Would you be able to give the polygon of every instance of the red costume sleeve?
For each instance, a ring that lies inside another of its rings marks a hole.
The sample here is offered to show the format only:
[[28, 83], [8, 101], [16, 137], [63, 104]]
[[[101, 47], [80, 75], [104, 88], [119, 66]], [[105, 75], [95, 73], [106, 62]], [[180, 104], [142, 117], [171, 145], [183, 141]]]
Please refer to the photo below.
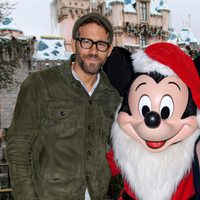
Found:
[[116, 164], [114, 160], [114, 154], [113, 150], [110, 150], [109, 153], [108, 151], [106, 155], [108, 163], [109, 164], [112, 175], [113, 176], [119, 175], [120, 173], [120, 171]]

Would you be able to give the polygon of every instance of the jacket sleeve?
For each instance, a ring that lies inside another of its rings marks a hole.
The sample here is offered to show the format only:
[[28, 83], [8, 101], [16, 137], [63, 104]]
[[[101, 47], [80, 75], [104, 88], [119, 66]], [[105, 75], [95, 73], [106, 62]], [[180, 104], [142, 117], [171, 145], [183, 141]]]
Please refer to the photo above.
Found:
[[17, 100], [14, 113], [12, 122], [8, 132], [7, 139], [7, 155], [10, 173], [11, 181], [11, 185], [13, 193], [15, 200], [37, 200], [36, 194], [35, 194], [32, 180], [31, 167], [31, 150], [34, 143], [35, 138], [37, 134], [39, 125], [39, 114], [37, 106], [36, 89], [35, 82], [28, 77], [24, 82], [21, 87]]

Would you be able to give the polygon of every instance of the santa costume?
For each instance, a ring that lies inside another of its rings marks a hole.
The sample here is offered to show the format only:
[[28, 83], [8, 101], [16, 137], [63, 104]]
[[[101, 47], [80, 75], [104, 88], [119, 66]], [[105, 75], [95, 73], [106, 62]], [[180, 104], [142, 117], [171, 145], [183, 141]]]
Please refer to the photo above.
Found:
[[[169, 43], [156, 43], [149, 46], [143, 51], [139, 51], [131, 56], [132, 62], [132, 72], [128, 71], [127, 76], [132, 79], [128, 81], [122, 104], [116, 114], [111, 133], [113, 148], [107, 155], [110, 167], [113, 175], [121, 173], [124, 180], [124, 188], [121, 192], [120, 200], [128, 200], [132, 199], [137, 200], [196, 200], [200, 199], [200, 174], [199, 170], [200, 148], [199, 140], [200, 130], [200, 79], [197, 71], [191, 58], [187, 55], [177, 46]], [[109, 73], [108, 76], [113, 76]]]

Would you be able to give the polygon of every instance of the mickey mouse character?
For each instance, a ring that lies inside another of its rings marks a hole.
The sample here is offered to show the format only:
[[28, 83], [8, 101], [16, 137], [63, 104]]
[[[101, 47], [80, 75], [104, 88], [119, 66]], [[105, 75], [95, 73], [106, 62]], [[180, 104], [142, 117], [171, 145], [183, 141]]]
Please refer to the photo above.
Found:
[[[124, 98], [121, 106], [116, 113], [115, 120], [111, 132], [113, 150], [107, 154], [108, 160], [113, 176], [120, 172], [124, 179], [124, 188], [121, 193], [120, 200], [185, 200], [200, 199], [200, 173], [199, 169], [200, 149], [199, 137], [200, 135], [200, 79], [197, 71], [191, 58], [187, 55], [178, 47], [169, 43], [156, 43], [148, 46], [144, 51], [139, 51], [131, 56], [132, 62], [131, 70], [127, 66], [127, 80], [123, 81], [123, 92], [120, 92]], [[116, 72], [111, 73], [107, 73], [110, 79], [118, 89], [122, 89], [119, 80], [116, 80]], [[111, 57], [105, 65], [106, 70], [110, 65], [115, 58]], [[126, 63], [131, 63], [129, 58]], [[125, 55], [130, 55], [126, 51]], [[121, 70], [118, 65], [117, 70]], [[120, 49], [114, 51], [120, 52]], [[127, 83], [125, 88], [124, 83]]]

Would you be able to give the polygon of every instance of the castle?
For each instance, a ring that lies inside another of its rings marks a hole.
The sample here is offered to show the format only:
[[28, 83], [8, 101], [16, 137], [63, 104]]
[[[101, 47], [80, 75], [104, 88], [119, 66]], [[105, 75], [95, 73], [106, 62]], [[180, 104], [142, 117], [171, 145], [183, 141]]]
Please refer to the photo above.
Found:
[[111, 22], [113, 26], [114, 32], [114, 40], [113, 44], [118, 46], [122, 46], [128, 49], [133, 52], [134, 50], [139, 48], [143, 48], [152, 43], [166, 41], [168, 37], [170, 25], [170, 11], [167, 5], [163, 0], [159, 0], [158, 4], [153, 0], [97, 0], [93, 1], [89, 0], [54, 0], [51, 5], [54, 7], [56, 15], [56, 19], [59, 24], [60, 36], [64, 37], [66, 41], [66, 50], [71, 52], [71, 47], [70, 45], [72, 28], [75, 21], [81, 16], [87, 13], [92, 11], [101, 13], [108, 18]]
[[[11, 55], [17, 55], [19, 60], [20, 66], [14, 75], [19, 84], [14, 85], [11, 89], [0, 89], [0, 140], [2, 129], [8, 128], [10, 124], [21, 83], [32, 71], [41, 70], [52, 65], [58, 64], [62, 61], [67, 59], [72, 52], [70, 44], [71, 40], [71, 34], [74, 22], [81, 16], [92, 11], [101, 13], [111, 21], [114, 29], [114, 46], [122, 46], [133, 52], [137, 49], [144, 48], [150, 44], [157, 42], [167, 41], [176, 43], [184, 50], [186, 42], [184, 41], [189, 41], [193, 46], [194, 50], [196, 43], [191, 37], [189, 29], [184, 29], [184, 37], [178, 41], [178, 34], [174, 31], [170, 31], [170, 10], [164, 0], [142, 0], [52, 0], [51, 6], [54, 19], [52, 24], [59, 25], [59, 31], [60, 33], [58, 37], [44, 37], [39, 40], [36, 45], [34, 37], [33, 45], [31, 44], [27, 46], [29, 50], [24, 53], [12, 48], [11, 51], [5, 51], [0, 52], [0, 58], [10, 59]], [[14, 25], [13, 27], [12, 19], [7, 18], [4, 23], [0, 23], [0, 41], [19, 38], [22, 43], [32, 41], [32, 39], [25, 37], [22, 31]], [[7, 37], [2, 39], [2, 35]]]
[[[91, 11], [98, 12], [106, 16], [112, 23], [114, 30], [114, 40], [113, 45], [122, 46], [133, 52], [137, 49], [144, 48], [150, 44], [157, 42], [166, 41], [174, 43], [178, 45], [184, 50], [188, 40], [190, 44], [195, 50], [197, 42], [191, 36], [189, 29], [183, 29], [184, 33], [181, 39], [175, 31], [170, 31], [170, 10], [164, 0], [86, 0], [52, 0], [51, 6], [52, 10], [52, 16], [54, 16], [54, 20], [52, 20], [52, 24], [59, 26], [59, 37], [42, 37], [30, 49], [35, 48], [25, 57], [20, 57], [21, 67], [17, 70], [16, 75], [18, 82], [21, 83], [32, 71], [41, 70], [52, 65], [58, 64], [62, 61], [67, 59], [71, 53], [71, 48], [70, 44], [71, 38], [71, 34], [74, 22], [81, 16]], [[0, 90], [0, 128], [8, 128], [10, 124], [19, 89], [20, 84], [13, 90]], [[0, 35], [7, 35], [9, 37], [19, 37], [22, 42], [27, 40], [22, 31], [12, 24], [12, 20], [7, 19], [2, 25], [0, 22]], [[4, 55], [4, 57], [8, 57], [8, 52]]]

